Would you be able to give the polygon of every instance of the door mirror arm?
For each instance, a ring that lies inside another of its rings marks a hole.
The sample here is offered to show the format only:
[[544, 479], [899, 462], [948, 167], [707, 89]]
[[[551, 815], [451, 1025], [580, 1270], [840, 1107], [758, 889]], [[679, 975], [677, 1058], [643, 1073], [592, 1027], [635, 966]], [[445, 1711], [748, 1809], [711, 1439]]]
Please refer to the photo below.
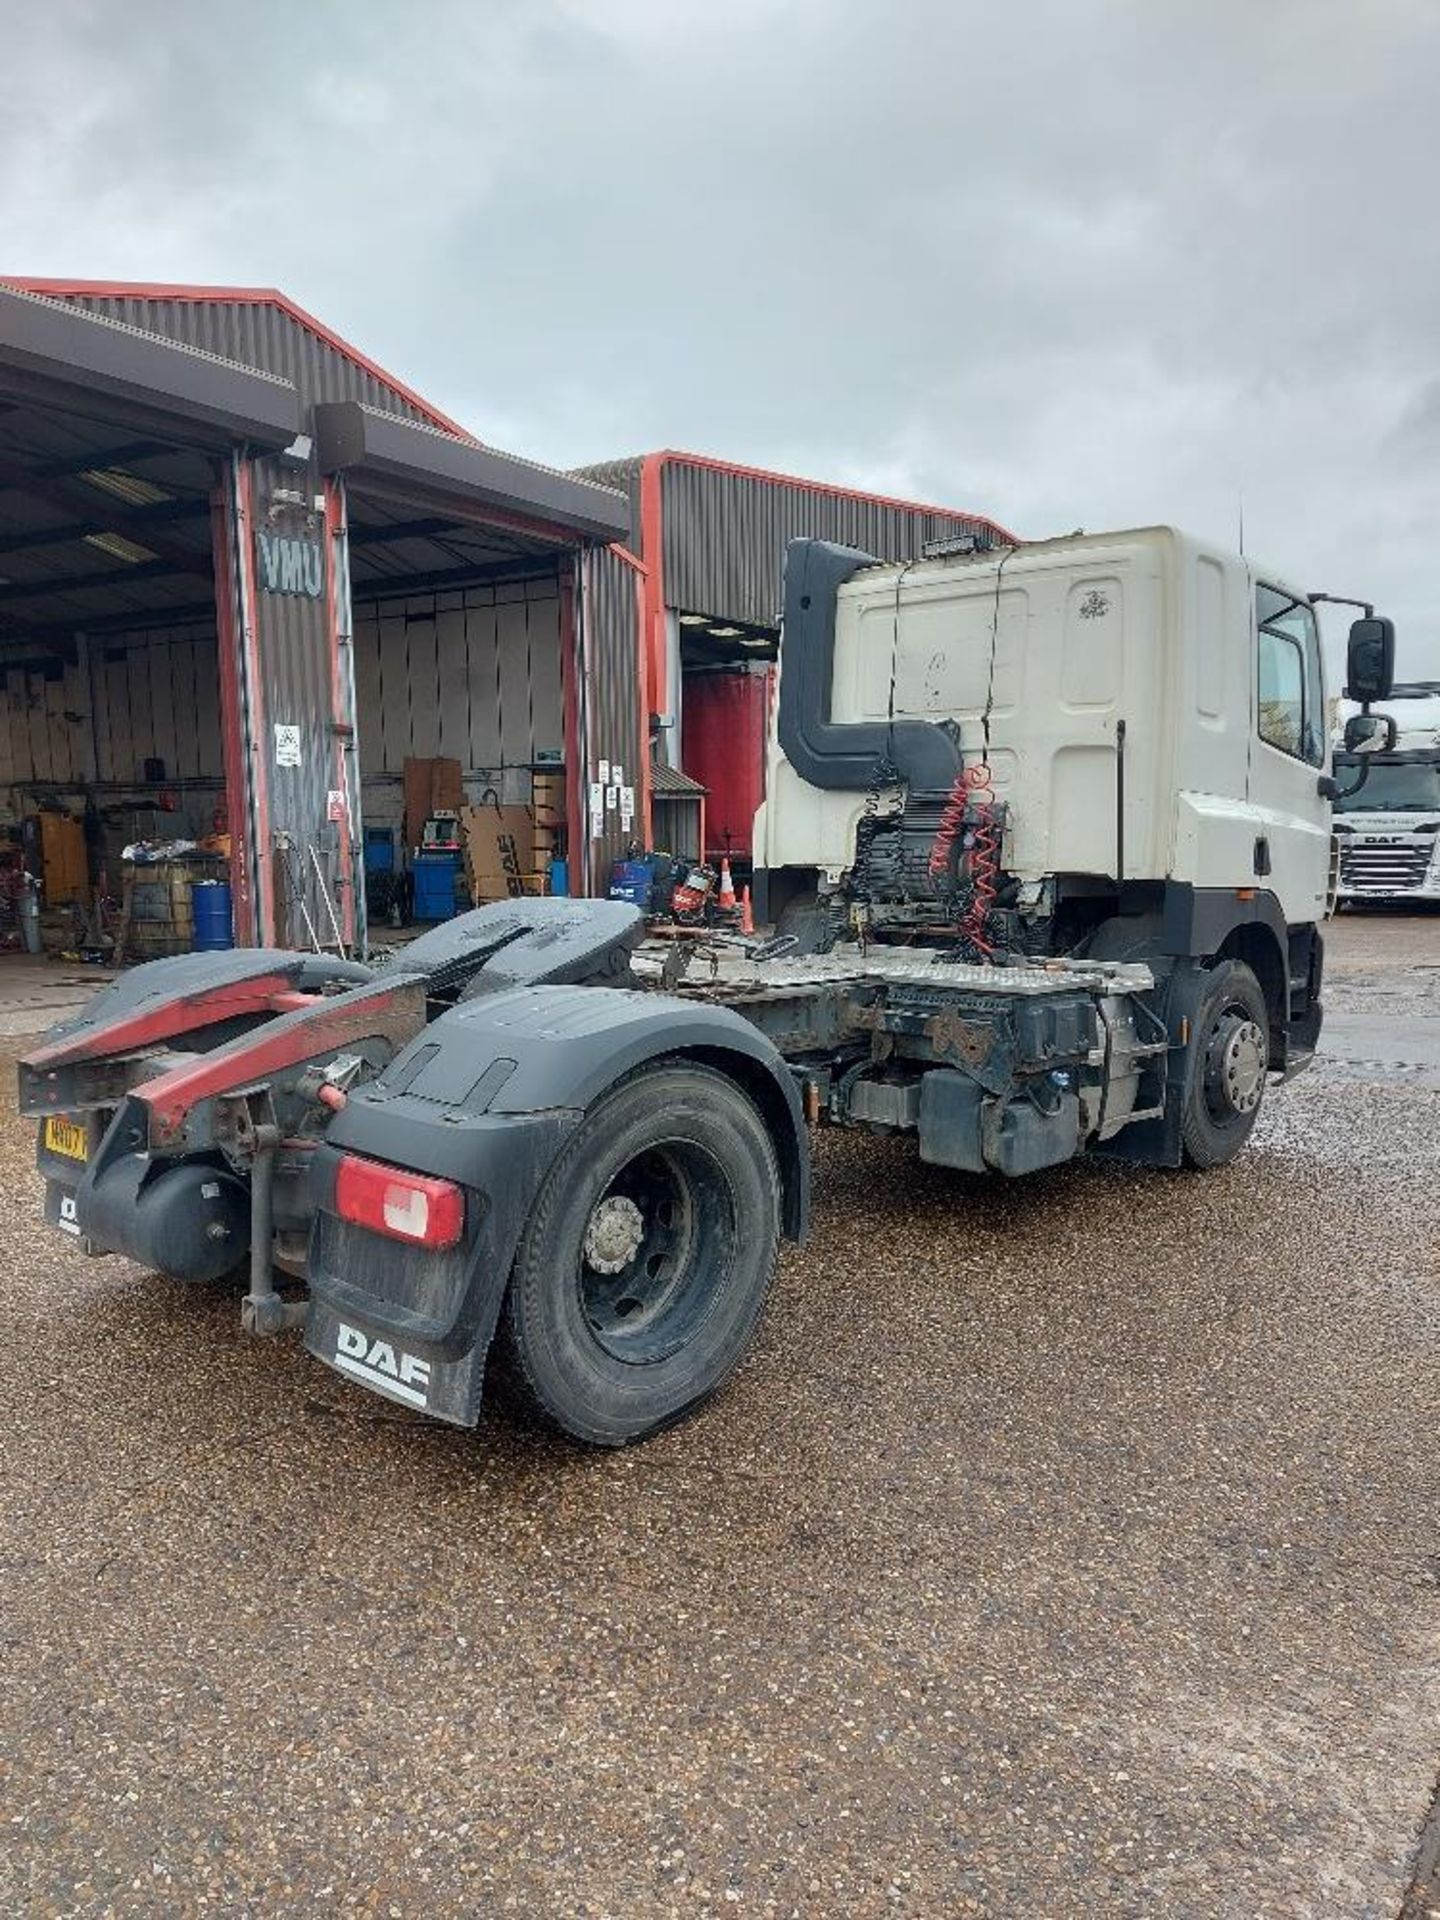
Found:
[[1322, 775], [1317, 780], [1318, 796], [1332, 804], [1338, 800], [1349, 799], [1359, 792], [1367, 782], [1371, 763], [1367, 760], [1360, 760], [1358, 768], [1358, 777], [1353, 786], [1343, 789], [1331, 773]]

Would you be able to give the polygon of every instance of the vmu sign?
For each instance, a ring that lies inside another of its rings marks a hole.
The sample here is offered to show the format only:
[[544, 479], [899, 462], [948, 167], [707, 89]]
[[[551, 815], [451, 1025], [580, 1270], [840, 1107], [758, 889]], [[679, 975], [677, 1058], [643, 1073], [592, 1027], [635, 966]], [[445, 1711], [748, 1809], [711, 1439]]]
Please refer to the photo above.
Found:
[[319, 599], [324, 588], [324, 562], [323, 547], [318, 539], [260, 531], [256, 535], [258, 577], [260, 586], [267, 592]]

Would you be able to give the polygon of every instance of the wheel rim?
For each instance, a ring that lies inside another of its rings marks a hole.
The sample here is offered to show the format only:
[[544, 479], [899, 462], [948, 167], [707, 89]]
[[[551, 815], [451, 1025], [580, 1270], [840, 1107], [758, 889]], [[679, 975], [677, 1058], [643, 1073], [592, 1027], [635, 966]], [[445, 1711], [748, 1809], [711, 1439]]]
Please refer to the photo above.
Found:
[[590, 1336], [611, 1357], [636, 1365], [653, 1365], [670, 1357], [692, 1338], [715, 1305], [731, 1266], [738, 1231], [733, 1198], [719, 1163], [695, 1142], [674, 1142], [648, 1148], [620, 1168], [592, 1208], [581, 1243], [578, 1278], [580, 1306]]
[[1205, 1090], [1207, 1105], [1214, 1119], [1223, 1123], [1248, 1118], [1258, 1109], [1263, 1093], [1268, 1060], [1267, 1039], [1260, 1025], [1242, 1008], [1228, 1007], [1220, 1015], [1212, 1028], [1206, 1052]]

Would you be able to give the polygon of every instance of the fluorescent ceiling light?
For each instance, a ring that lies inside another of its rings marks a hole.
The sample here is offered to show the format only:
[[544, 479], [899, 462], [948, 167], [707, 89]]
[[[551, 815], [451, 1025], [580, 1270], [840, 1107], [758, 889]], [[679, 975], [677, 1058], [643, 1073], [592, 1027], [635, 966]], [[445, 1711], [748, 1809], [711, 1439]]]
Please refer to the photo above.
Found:
[[108, 531], [83, 535], [86, 543], [105, 553], [128, 563], [137, 564], [154, 560], [159, 557], [150, 549], [117, 533]]
[[95, 487], [129, 504], [139, 506], [155, 504], [172, 498], [169, 493], [149, 480], [133, 474], [121, 468], [95, 468], [82, 471], [79, 477]]
[[741, 645], [750, 649], [756, 649], [769, 650], [774, 644], [770, 639], [758, 637], [746, 637], [741, 639]]
[[708, 616], [691, 613], [680, 613], [677, 620], [681, 626], [704, 626], [708, 624]]
[[710, 637], [719, 639], [740, 638], [742, 630], [735, 626], [713, 626], [709, 628]]

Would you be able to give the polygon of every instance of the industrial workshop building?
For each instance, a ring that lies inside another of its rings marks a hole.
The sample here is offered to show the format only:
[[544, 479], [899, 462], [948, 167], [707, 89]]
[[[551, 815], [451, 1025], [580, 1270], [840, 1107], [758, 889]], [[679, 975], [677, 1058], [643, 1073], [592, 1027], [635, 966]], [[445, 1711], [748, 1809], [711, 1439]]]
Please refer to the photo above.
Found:
[[[22, 810], [42, 797], [90, 801], [90, 817], [109, 824], [108, 860], [125, 836], [205, 832], [222, 797], [230, 834], [236, 938], [264, 944], [305, 943], [310, 929], [363, 939], [360, 822], [399, 819], [405, 758], [448, 755], [505, 798], [523, 798], [532, 765], [580, 767], [585, 678], [574, 613], [583, 554], [628, 531], [628, 505], [608, 490], [487, 449], [275, 291], [14, 282], [0, 291], [0, 789], [15, 789]], [[158, 795], [170, 803], [164, 817], [144, 813]]]
[[[0, 800], [15, 821], [55, 805], [85, 816], [90, 867], [113, 866], [126, 839], [229, 830], [236, 939], [266, 945], [366, 939], [361, 826], [401, 827], [406, 760], [458, 759], [470, 801], [528, 802], [534, 776], [563, 769], [572, 888], [603, 892], [612, 860], [631, 843], [700, 842], [705, 787], [741, 854], [746, 784], [760, 781], [759, 734], [774, 660], [784, 543], [797, 533], [824, 534], [896, 559], [991, 523], [668, 452], [567, 475], [487, 447], [275, 290], [0, 281]], [[735, 727], [723, 716], [687, 736], [686, 716], [746, 680]]]
[[576, 470], [587, 478], [624, 491], [631, 505], [628, 546], [596, 552], [589, 565], [595, 590], [590, 616], [595, 653], [609, 659], [630, 648], [632, 605], [622, 573], [632, 571], [638, 610], [640, 663], [654, 750], [642, 765], [654, 843], [679, 854], [729, 855], [740, 872], [749, 864], [753, 814], [763, 794], [764, 740], [775, 682], [784, 556], [789, 540], [807, 536], [835, 541], [888, 560], [913, 560], [935, 546], [971, 538], [979, 545], [1013, 542], [1014, 537], [985, 517], [850, 490], [669, 449]]

